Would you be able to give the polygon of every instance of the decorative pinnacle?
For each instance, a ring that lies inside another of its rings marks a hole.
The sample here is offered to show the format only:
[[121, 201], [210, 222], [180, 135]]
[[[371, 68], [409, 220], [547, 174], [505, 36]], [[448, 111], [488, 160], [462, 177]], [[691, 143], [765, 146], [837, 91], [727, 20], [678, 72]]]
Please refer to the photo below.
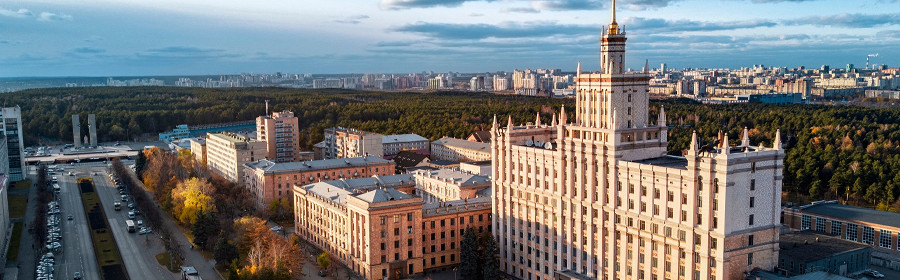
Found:
[[773, 148], [780, 150], [783, 148], [782, 146], [780, 133], [780, 129], [778, 129], [776, 133], [776, 136], [773, 144]]
[[698, 139], [696, 131], [694, 130], [692, 134], [692, 137], [691, 142], [689, 147], [689, 151], [697, 151], [698, 147]]
[[749, 136], [748, 129], [745, 127], [743, 131], [741, 147], [747, 147], [750, 145], [749, 142]]

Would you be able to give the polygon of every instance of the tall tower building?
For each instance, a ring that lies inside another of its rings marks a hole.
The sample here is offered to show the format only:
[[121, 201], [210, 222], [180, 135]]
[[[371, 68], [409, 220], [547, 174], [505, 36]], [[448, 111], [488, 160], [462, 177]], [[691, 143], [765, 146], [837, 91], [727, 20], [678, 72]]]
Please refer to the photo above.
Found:
[[740, 142], [732, 144], [726, 135], [712, 144], [702, 145], [696, 134], [684, 156], [667, 156], [667, 127], [665, 112], [661, 106], [654, 122], [649, 119], [649, 76], [645, 73], [624, 73], [626, 33], [617, 26], [613, 1], [612, 22], [601, 34], [600, 73], [577, 73], [575, 122], [568, 121], [565, 108], [548, 123], [542, 122], [539, 115], [529, 125], [515, 126], [511, 117], [502, 128], [495, 117], [491, 131], [493, 222], [492, 231], [499, 243], [501, 270], [516, 279], [742, 279], [744, 273], [755, 268], [772, 269], [777, 261], [781, 186], [784, 153], [777, 133], [773, 147], [750, 146], [746, 128]]
[[285, 110], [281, 112], [275, 112], [270, 115], [261, 116], [256, 119], [258, 140], [266, 142], [267, 154], [266, 158], [276, 163], [291, 162], [296, 162], [300, 161], [299, 126], [298, 118], [291, 111]]

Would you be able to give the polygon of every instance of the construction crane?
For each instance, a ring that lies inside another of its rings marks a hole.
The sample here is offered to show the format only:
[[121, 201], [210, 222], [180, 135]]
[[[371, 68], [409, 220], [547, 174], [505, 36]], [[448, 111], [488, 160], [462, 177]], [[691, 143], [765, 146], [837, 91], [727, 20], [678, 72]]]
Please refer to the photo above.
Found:
[[866, 69], [869, 69], [869, 64], [870, 58], [874, 57], [878, 57], [880, 55], [877, 53], [875, 54], [870, 54], [866, 56]]

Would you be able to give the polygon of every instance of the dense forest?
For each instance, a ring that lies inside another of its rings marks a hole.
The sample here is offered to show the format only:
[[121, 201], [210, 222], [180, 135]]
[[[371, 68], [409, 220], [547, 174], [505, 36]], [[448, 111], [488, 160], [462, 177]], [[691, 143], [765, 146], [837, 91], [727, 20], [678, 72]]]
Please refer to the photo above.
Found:
[[[372, 92], [341, 90], [308, 90], [273, 88], [215, 89], [160, 87], [99, 87], [79, 88], [34, 89], [0, 95], [0, 106], [22, 106], [26, 143], [33, 144], [39, 140], [71, 139], [71, 114], [96, 113], [101, 141], [132, 139], [140, 136], [169, 130], [180, 123], [191, 125], [250, 120], [264, 113], [266, 100], [270, 100], [270, 111], [291, 110], [299, 117], [303, 138], [300, 144], [308, 148], [321, 139], [324, 128], [337, 125], [388, 134], [415, 133], [434, 140], [443, 136], [464, 137], [476, 130], [489, 128], [494, 113], [503, 121], [510, 114], [516, 123], [533, 121], [535, 114], [540, 112], [545, 123], [563, 104], [572, 108], [574, 101], [570, 100], [460, 92]], [[697, 130], [702, 142], [712, 142], [719, 131], [727, 132], [735, 145], [743, 128], [748, 127], [752, 144], [770, 145], [777, 129], [781, 130], [786, 150], [784, 188], [787, 194], [786, 201], [837, 199], [853, 204], [895, 211], [900, 211], [900, 154], [900, 109], [874, 109], [846, 106], [743, 104], [721, 105], [703, 105], [687, 100], [651, 101], [651, 120], [655, 120], [660, 105], [665, 105], [670, 132], [670, 152], [677, 155], [688, 146], [691, 131]], [[569, 110], [569, 119], [574, 120], [573, 110]]]

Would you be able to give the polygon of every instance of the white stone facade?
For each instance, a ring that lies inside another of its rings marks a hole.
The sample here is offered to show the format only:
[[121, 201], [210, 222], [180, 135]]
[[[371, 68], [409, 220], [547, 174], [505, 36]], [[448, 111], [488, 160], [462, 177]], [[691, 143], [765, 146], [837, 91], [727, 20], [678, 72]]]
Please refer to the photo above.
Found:
[[549, 124], [514, 126], [511, 118], [505, 127], [500, 127], [495, 118], [492, 130], [493, 232], [500, 246], [501, 271], [517, 279], [740, 279], [744, 273], [754, 268], [773, 269], [777, 259], [783, 151], [777, 137], [775, 147], [753, 147], [745, 137], [740, 145], [730, 146], [726, 134], [721, 145], [707, 145], [701, 150], [696, 135], [685, 157], [667, 156], [667, 129], [664, 109], [654, 123], [649, 122], [649, 77], [644, 74], [622, 74], [625, 37], [614, 21], [603, 36], [601, 57], [604, 70], [597, 74], [577, 73], [576, 121], [569, 123], [564, 111]]

